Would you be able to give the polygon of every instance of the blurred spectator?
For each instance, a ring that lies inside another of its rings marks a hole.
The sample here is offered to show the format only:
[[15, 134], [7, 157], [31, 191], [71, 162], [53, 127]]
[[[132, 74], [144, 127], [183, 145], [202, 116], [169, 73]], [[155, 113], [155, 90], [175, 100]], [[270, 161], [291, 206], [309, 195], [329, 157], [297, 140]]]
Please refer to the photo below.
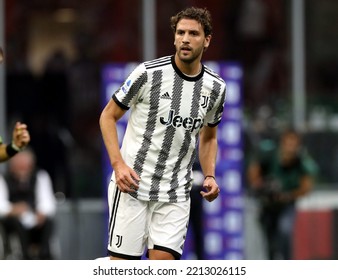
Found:
[[22, 259], [52, 259], [49, 243], [53, 232], [53, 220], [56, 210], [56, 201], [54, 197], [51, 179], [46, 171], [37, 168], [35, 162], [35, 156], [31, 150], [27, 149], [13, 157], [9, 162], [8, 171], [4, 176], [0, 176], [0, 221], [5, 231], [6, 247], [10, 251], [8, 239], [12, 234], [16, 234], [19, 238], [22, 251]]
[[313, 185], [315, 177], [318, 171], [317, 165], [301, 145], [300, 135], [290, 129], [281, 134], [279, 146], [271, 140], [265, 140], [261, 141], [258, 153], [250, 162], [248, 169], [248, 181], [249, 185], [259, 200], [261, 208], [260, 219], [261, 225], [267, 241], [267, 255], [269, 259], [292, 259], [292, 245], [294, 225], [296, 210], [296, 200], [310, 192]]

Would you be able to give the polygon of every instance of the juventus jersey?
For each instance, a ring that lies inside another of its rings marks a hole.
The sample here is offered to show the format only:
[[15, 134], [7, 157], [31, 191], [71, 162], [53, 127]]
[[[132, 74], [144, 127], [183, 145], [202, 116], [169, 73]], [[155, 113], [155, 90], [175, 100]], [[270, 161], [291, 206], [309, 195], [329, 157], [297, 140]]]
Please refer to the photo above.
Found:
[[192, 168], [196, 155], [196, 147], [200, 129], [204, 126], [216, 126], [221, 120], [225, 98], [225, 82], [214, 72], [203, 64], [200, 74], [194, 77], [184, 75], [175, 64], [174, 56], [168, 56], [139, 64], [112, 97], [115, 102], [122, 108], [126, 110], [131, 110], [121, 149], [121, 154], [127, 165], [134, 169], [140, 178], [138, 191], [130, 194], [138, 199], [148, 201], [179, 202], [188, 200], [192, 184]]

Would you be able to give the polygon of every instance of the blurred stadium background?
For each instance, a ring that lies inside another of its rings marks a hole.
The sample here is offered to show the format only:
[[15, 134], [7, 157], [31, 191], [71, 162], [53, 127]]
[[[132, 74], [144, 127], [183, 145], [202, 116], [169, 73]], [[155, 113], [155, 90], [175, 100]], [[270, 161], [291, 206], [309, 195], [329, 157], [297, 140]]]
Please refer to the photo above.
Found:
[[[311, 0], [173, 0], [169, 1], [149, 0], [44, 0], [0, 0], [0, 45], [5, 51], [4, 63], [0, 67], [0, 134], [6, 136], [15, 121], [19, 119], [27, 123], [31, 132], [32, 140], [31, 145], [37, 154], [38, 164], [51, 174], [59, 203], [56, 251], [60, 259], [93, 259], [105, 255], [105, 215], [106, 207], [102, 163], [102, 145], [98, 122], [101, 106], [101, 72], [103, 65], [113, 62], [134, 62], [174, 53], [173, 40], [168, 18], [186, 6], [195, 5], [208, 8], [213, 15], [214, 35], [210, 49], [204, 56], [204, 60], [234, 62], [239, 63], [243, 70], [243, 116], [244, 156], [254, 148], [262, 137], [274, 137], [287, 125], [292, 124], [304, 133], [304, 143], [320, 166], [320, 176], [313, 192], [299, 203], [299, 213], [295, 238], [294, 257], [302, 259], [330, 259], [338, 257], [338, 193], [337, 189], [338, 177], [338, 38], [335, 31], [338, 21], [338, 2], [334, 0], [319, 1]], [[246, 194], [243, 179], [245, 206], [244, 237], [244, 259], [264, 259], [262, 238], [255, 222], [256, 205]]]

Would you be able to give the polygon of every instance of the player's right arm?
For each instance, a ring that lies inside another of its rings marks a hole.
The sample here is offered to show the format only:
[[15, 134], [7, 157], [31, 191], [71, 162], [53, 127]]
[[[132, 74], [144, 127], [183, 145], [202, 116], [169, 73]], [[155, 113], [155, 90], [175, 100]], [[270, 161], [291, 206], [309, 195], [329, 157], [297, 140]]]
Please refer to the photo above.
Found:
[[136, 191], [132, 188], [138, 188], [137, 182], [139, 178], [136, 172], [131, 168], [127, 166], [121, 155], [119, 145], [116, 125], [118, 120], [124, 115], [126, 111], [116, 104], [116, 103], [112, 98], [105, 107], [101, 113], [99, 122], [102, 135], [104, 143], [110, 159], [111, 165], [115, 172], [115, 177], [116, 183], [119, 189], [123, 192], [131, 192]]

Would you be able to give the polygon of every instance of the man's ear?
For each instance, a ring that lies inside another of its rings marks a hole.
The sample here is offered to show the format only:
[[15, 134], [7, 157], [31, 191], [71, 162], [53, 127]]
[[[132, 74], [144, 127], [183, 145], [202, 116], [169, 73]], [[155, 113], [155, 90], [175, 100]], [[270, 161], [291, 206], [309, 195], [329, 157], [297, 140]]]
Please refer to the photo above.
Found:
[[204, 51], [206, 51], [210, 44], [210, 42], [212, 37], [213, 36], [209, 35], [205, 37], [204, 46]]

